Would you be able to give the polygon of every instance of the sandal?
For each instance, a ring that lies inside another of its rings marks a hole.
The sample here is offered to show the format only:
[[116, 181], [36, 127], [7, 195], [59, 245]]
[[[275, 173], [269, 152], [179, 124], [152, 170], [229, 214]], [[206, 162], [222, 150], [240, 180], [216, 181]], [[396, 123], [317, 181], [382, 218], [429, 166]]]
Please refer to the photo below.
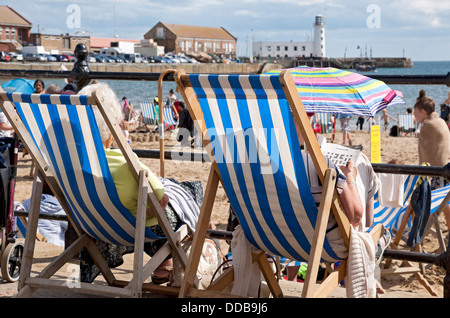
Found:
[[[171, 276], [173, 268], [173, 266], [163, 265], [161, 265], [157, 267], [155, 271], [151, 276], [152, 282], [153, 283], [157, 285], [161, 285], [162, 284], [170, 281]], [[163, 271], [168, 273], [165, 275], [156, 275], [155, 272], [158, 271]]]

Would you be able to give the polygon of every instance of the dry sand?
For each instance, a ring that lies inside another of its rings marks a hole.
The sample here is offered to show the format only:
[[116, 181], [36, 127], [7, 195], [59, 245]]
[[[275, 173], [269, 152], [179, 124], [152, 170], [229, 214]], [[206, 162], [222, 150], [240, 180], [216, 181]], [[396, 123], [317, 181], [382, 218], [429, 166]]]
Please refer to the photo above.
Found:
[[[381, 133], [381, 148], [382, 162], [386, 163], [393, 159], [399, 159], [405, 164], [418, 164], [417, 145], [417, 137], [389, 137], [385, 131]], [[382, 277], [381, 283], [386, 293], [379, 298], [426, 298], [433, 297], [418, 281], [413, 274]], [[165, 160], [165, 177], [176, 179], [180, 181], [201, 180], [205, 188], [210, 167], [210, 163], [199, 163]], [[20, 155], [18, 169], [18, 173], [15, 196], [15, 201], [23, 201], [31, 196], [31, 189], [32, 179], [29, 175], [31, 163], [29, 156], [24, 158]], [[219, 186], [212, 219], [218, 229], [225, 229], [227, 223], [229, 204], [223, 189]], [[38, 242], [35, 257], [36, 262], [33, 267], [33, 275], [37, 274], [40, 268], [44, 267], [50, 259], [62, 251], [62, 248], [46, 243]], [[425, 277], [436, 292], [438, 298], [443, 298], [443, 281], [445, 274], [445, 270], [433, 265], [426, 265]], [[370, 135], [366, 132], [352, 132], [353, 145], [363, 145], [363, 151], [370, 159]], [[295, 282], [282, 282], [284, 292], [287, 297], [298, 297], [303, 284]], [[0, 297], [13, 297], [17, 292], [17, 283], [10, 283], [3, 281], [0, 285]], [[39, 290], [31, 297], [81, 297], [86, 296], [73, 293], [65, 293]], [[132, 149], [159, 149], [159, 142], [155, 141], [145, 142], [131, 141]], [[431, 237], [426, 237], [424, 247], [427, 252], [436, 252], [438, 247], [437, 241]], [[142, 161], [159, 175], [160, 169], [159, 159], [142, 159]], [[132, 268], [132, 257], [114, 272], [129, 275]], [[345, 288], [338, 288], [333, 292], [332, 297], [345, 297]], [[168, 136], [165, 145], [166, 150], [170, 150], [177, 143]], [[448, 230], [443, 218], [441, 224], [444, 235], [448, 236]], [[335, 143], [341, 143], [342, 139], [341, 133], [337, 132]], [[66, 267], [61, 271], [61, 275], [70, 275]], [[222, 248], [227, 249], [226, 242]]]

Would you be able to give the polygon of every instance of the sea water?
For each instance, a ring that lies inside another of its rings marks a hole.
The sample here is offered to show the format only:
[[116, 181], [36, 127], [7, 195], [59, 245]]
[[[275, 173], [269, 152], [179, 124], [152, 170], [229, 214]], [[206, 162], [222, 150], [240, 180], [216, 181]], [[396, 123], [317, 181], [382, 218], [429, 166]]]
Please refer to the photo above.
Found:
[[[402, 92], [405, 105], [396, 105], [388, 108], [388, 113], [392, 116], [397, 117], [397, 114], [405, 114], [408, 107], [413, 107], [421, 89], [426, 90], [426, 95], [431, 97], [435, 100], [436, 106], [436, 111], [440, 114], [440, 109], [439, 105], [447, 99], [450, 88], [445, 85], [389, 85], [391, 88]], [[115, 92], [119, 99], [126, 97], [133, 104], [136, 109], [139, 109], [139, 101], [146, 100], [152, 100], [158, 96], [158, 83], [155, 81], [109, 80], [101, 80], [108, 83]], [[378, 75], [446, 75], [450, 70], [450, 61], [413, 61], [413, 68], [378, 68], [376, 72], [359, 72], [365, 76]], [[167, 81], [163, 83], [163, 98], [165, 99], [169, 95], [169, 91], [173, 89], [178, 98], [181, 99], [180, 95], [176, 90], [176, 84], [172, 81]], [[61, 88], [65, 85], [64, 80], [58, 79], [44, 79], [46, 87], [51, 84], [59, 84]], [[355, 128], [357, 116], [353, 116], [351, 129]], [[396, 124], [394, 120], [390, 120], [390, 125]], [[0, 80], [0, 85], [8, 80]], [[375, 118], [382, 117], [379, 112]], [[367, 123], [363, 129], [368, 129]]]

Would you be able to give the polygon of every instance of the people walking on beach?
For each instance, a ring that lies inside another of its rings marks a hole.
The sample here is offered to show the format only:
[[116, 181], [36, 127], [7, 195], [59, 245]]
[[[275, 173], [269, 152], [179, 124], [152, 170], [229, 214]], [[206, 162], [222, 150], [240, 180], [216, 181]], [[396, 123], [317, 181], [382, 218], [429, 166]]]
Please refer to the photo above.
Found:
[[177, 97], [174, 93], [173, 89], [170, 89], [169, 94], [169, 96], [167, 98], [170, 100], [171, 104], [174, 104], [176, 100], [177, 101], [178, 100]]
[[389, 118], [393, 119], [393, 120], [397, 121], [398, 120], [394, 117], [388, 114], [386, 109], [383, 109], [382, 114], [382, 118], [384, 122], [384, 131], [387, 131], [387, 129], [389, 125]]
[[130, 119], [136, 115], [136, 113], [132, 104], [128, 101], [126, 97], [124, 96], [122, 99], [122, 106], [123, 106], [122, 110], [126, 121], [130, 121]]
[[346, 143], [347, 138], [348, 140], [349, 145], [352, 145], [352, 140], [349, 132], [350, 122], [352, 115], [350, 114], [340, 114], [339, 113], [338, 118], [340, 122], [343, 139], [342, 144], [345, 145]]
[[[450, 133], [447, 125], [443, 119], [435, 111], [435, 103], [432, 97], [421, 97], [416, 103], [414, 107], [415, 116], [418, 123], [422, 123], [423, 125], [418, 136], [419, 143], [418, 141], [419, 164], [428, 163], [432, 166], [437, 166], [441, 167], [447, 164], [450, 158]], [[445, 178], [439, 177], [433, 177], [431, 180], [431, 190], [440, 188], [448, 184], [448, 182]], [[445, 218], [448, 226], [450, 225], [450, 207], [447, 205], [444, 209]]]
[[356, 123], [356, 127], [357, 129], [359, 125], [359, 130], [362, 131], [363, 129], [364, 122], [365, 120], [364, 116], [360, 115], [360, 117], [359, 115]]

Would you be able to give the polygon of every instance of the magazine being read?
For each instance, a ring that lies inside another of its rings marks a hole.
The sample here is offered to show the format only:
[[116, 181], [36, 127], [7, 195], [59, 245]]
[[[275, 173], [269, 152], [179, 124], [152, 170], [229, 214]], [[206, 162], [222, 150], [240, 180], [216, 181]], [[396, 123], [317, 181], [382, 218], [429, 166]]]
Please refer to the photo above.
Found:
[[341, 145], [330, 143], [322, 143], [321, 148], [323, 155], [328, 157], [337, 167], [345, 166], [350, 159], [356, 162], [358, 158], [362, 151]]

